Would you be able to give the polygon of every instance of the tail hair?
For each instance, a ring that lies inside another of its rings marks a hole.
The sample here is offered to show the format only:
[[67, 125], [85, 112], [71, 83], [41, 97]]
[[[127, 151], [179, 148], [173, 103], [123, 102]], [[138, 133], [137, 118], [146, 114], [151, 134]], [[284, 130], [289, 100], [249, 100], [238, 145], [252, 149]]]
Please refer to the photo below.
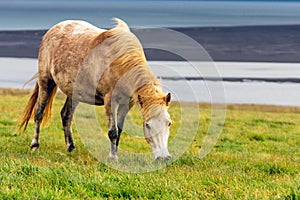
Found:
[[33, 76], [23, 84], [22, 88], [24, 89], [26, 85], [27, 85], [34, 80], [38, 78], [38, 73], [37, 73]]
[[[20, 116], [18, 120], [19, 123], [18, 132], [22, 130], [22, 134], [23, 133], [26, 131], [29, 121], [33, 118], [34, 114], [34, 111], [37, 103], [39, 92], [39, 86], [37, 82], [35, 86], [35, 87], [27, 104], [23, 112]], [[43, 119], [43, 124], [45, 124], [51, 117], [51, 113], [52, 105], [55, 95], [57, 91], [57, 87], [56, 85], [54, 89], [52, 92], [45, 108]]]

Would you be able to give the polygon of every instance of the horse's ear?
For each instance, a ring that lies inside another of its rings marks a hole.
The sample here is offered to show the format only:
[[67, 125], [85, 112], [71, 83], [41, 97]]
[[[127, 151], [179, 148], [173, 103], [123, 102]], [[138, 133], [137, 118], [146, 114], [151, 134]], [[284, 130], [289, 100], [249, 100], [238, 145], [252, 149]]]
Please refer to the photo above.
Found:
[[168, 106], [170, 104], [171, 100], [171, 93], [169, 93], [164, 97], [165, 99], [166, 105]]
[[138, 95], [138, 101], [141, 107], [142, 107], [143, 104], [142, 99], [140, 95]]

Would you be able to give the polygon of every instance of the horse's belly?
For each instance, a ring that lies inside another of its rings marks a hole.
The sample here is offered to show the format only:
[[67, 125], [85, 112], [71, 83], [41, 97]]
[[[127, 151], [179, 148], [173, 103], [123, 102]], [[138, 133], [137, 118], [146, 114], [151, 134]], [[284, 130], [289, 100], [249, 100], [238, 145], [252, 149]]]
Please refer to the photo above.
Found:
[[70, 77], [65, 77], [63, 72], [62, 74], [57, 74], [55, 82], [63, 93], [70, 97], [71, 97], [78, 101], [90, 104], [101, 105], [105, 104], [104, 103], [104, 98], [102, 93], [97, 90], [97, 85], [93, 84], [88, 79], [83, 79], [79, 77], [76, 78], [76, 75], [72, 76], [72, 78]]

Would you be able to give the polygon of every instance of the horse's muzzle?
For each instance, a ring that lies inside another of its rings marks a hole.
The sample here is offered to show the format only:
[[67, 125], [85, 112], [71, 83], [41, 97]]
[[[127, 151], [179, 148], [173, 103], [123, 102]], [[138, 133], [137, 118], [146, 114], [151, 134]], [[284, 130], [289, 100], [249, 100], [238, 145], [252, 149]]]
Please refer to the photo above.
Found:
[[163, 160], [167, 161], [171, 159], [172, 156], [170, 155], [168, 155], [164, 157], [160, 156], [154, 159], [157, 161]]

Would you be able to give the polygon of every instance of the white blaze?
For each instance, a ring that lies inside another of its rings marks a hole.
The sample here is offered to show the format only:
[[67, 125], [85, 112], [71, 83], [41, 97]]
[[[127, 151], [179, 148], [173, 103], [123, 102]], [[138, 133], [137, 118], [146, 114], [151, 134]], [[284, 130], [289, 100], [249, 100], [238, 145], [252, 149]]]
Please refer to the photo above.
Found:
[[166, 158], [170, 157], [170, 155], [168, 151], [168, 147], [169, 129], [169, 125], [171, 122], [170, 116], [167, 111], [166, 109], [165, 111], [156, 117], [152, 118], [152, 119], [145, 123], [145, 136], [146, 140], [150, 143], [154, 156], [155, 159], [160, 158]]

